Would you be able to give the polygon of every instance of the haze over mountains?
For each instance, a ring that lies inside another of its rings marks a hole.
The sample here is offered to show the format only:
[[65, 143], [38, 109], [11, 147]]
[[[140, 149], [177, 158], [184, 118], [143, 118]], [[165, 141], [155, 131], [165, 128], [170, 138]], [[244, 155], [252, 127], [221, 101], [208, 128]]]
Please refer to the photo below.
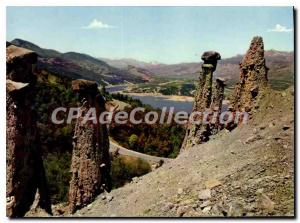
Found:
[[[167, 64], [155, 63], [148, 63], [132, 59], [118, 59], [114, 60], [102, 58], [101, 59], [106, 62], [110, 65], [121, 69], [126, 67], [130, 65], [143, 68], [148, 70], [153, 73], [159, 76], [167, 77], [182, 78], [197, 78], [198, 74], [201, 69], [202, 62], [199, 57], [199, 63], [195, 62], [189, 63]], [[265, 53], [266, 61], [267, 65], [270, 69], [270, 74], [271, 78], [278, 77], [280, 74], [293, 75], [294, 66], [293, 64], [294, 56], [294, 52], [289, 52], [273, 50], [266, 50]], [[219, 76], [234, 80], [238, 79], [239, 73], [239, 63], [242, 61], [243, 55], [236, 55], [236, 56], [220, 60], [218, 67], [217, 66], [216, 76]]]
[[[133, 83], [138, 83], [150, 81], [154, 77], [178, 78], [197, 79], [202, 62], [199, 57], [199, 62], [171, 64], [153, 63], [149, 63], [133, 59], [117, 59], [97, 58], [84, 54], [73, 52], [61, 53], [55, 50], [42, 48], [30, 42], [19, 39], [15, 39], [10, 43], [37, 52], [40, 57], [38, 63], [38, 67], [76, 79], [80, 78], [113, 84], [118, 84], [130, 82]], [[287, 86], [293, 82], [294, 68], [294, 52], [288, 52], [273, 50], [267, 50], [265, 53], [266, 63], [269, 68], [269, 79], [273, 82], [279, 83]], [[223, 77], [231, 81], [236, 81], [239, 77], [239, 65], [244, 55], [238, 55], [233, 57], [223, 59], [220, 61], [216, 71], [216, 77]]]

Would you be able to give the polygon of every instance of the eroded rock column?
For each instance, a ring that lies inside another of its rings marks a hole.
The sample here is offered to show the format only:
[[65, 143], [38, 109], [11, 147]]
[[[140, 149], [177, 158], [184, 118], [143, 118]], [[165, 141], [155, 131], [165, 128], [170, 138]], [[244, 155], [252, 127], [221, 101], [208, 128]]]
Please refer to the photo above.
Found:
[[250, 112], [252, 108], [256, 106], [257, 99], [260, 93], [267, 87], [268, 83], [267, 72], [268, 74], [268, 68], [266, 67], [264, 55], [264, 45], [262, 37], [254, 37], [251, 42], [250, 46], [240, 65], [240, 82], [236, 86], [234, 93], [233, 100], [233, 109], [237, 111], [241, 111]]
[[182, 150], [183, 150], [206, 141], [207, 141], [210, 134], [210, 125], [202, 123], [204, 113], [210, 113], [211, 111], [212, 97], [212, 93], [213, 73], [216, 69], [217, 61], [221, 59], [220, 53], [212, 51], [208, 51], [203, 54], [201, 58], [204, 62], [202, 66], [202, 70], [200, 73], [199, 82], [196, 93], [195, 98], [193, 109], [193, 113], [198, 112], [200, 113], [194, 116], [194, 120], [200, 122], [200, 124], [188, 124], [186, 135], [182, 146]]
[[217, 133], [221, 128], [222, 126], [219, 122], [219, 117], [222, 111], [222, 107], [223, 101], [225, 97], [224, 92], [226, 84], [225, 85], [225, 80], [222, 78], [217, 78], [216, 80], [215, 87], [213, 93], [213, 97], [211, 105], [211, 112], [213, 113], [211, 118], [214, 119], [212, 123], [211, 121], [210, 128], [210, 133], [213, 135]]
[[[100, 194], [103, 190], [109, 191], [111, 190], [110, 169], [109, 146], [109, 140], [106, 125], [99, 123], [99, 116], [105, 109], [105, 103], [104, 99], [99, 93], [97, 84], [95, 82], [84, 80], [76, 80], [72, 82], [73, 91], [78, 93], [82, 103], [80, 109], [79, 116], [76, 121], [74, 137], [74, 143], [71, 168], [72, 176], [69, 192], [69, 208], [71, 213], [73, 213], [78, 209], [92, 202], [96, 196]], [[91, 119], [87, 120], [83, 117], [90, 117], [94, 116], [96, 120]]]
[[6, 49], [6, 60], [7, 64], [6, 85], [6, 139], [7, 143], [6, 154], [7, 171], [6, 182], [6, 208], [7, 216], [12, 217], [22, 217], [30, 208], [34, 200], [36, 193], [39, 193], [39, 199], [38, 203], [40, 207], [51, 213], [50, 200], [48, 194], [45, 174], [36, 123], [36, 114], [33, 109], [34, 99], [34, 95], [33, 91], [36, 78], [33, 72], [33, 67], [37, 60], [37, 54], [31, 51], [10, 44]]

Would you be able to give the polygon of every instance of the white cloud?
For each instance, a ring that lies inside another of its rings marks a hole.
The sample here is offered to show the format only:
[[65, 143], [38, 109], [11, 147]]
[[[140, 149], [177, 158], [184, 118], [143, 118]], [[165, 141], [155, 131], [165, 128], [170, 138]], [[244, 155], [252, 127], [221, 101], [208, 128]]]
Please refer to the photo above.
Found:
[[108, 29], [115, 28], [117, 27], [107, 24], [103, 23], [103, 22], [96, 19], [93, 20], [89, 23], [90, 24], [81, 28], [90, 29]]
[[276, 24], [275, 28], [267, 30], [270, 32], [291, 32], [294, 30], [292, 28], [288, 28], [285, 26], [279, 25], [281, 24]]

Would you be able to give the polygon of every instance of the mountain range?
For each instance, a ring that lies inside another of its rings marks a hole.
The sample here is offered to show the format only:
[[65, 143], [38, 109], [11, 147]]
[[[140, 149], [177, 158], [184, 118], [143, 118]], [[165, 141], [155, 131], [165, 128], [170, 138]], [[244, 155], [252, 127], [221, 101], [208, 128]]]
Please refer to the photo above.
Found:
[[[202, 64], [199, 57], [199, 63], [195, 62], [187, 63], [170, 64], [156, 63], [149, 63], [133, 59], [118, 59], [96, 58], [89, 55], [75, 52], [62, 53], [55, 50], [42, 48], [30, 42], [19, 39], [15, 39], [10, 43], [34, 51], [39, 55], [38, 66], [51, 72], [56, 73], [70, 77], [77, 80], [78, 78], [92, 80], [102, 83], [113, 84], [128, 83], [126, 82], [137, 83], [148, 82], [154, 77], [176, 78], [189, 79], [197, 79]], [[287, 86], [294, 82], [294, 52], [289, 52], [273, 50], [267, 50], [265, 53], [266, 63], [270, 70], [268, 75], [271, 83]], [[242, 61], [243, 55], [237, 55], [233, 57], [220, 60], [216, 72], [215, 77], [222, 77], [232, 82], [236, 82], [239, 77], [239, 63]]]
[[15, 39], [9, 43], [11, 44], [31, 50], [36, 52], [39, 56], [38, 62], [37, 64], [38, 68], [47, 70], [47, 71], [69, 77], [73, 79], [86, 79], [96, 81], [100, 83], [115, 84], [130, 82], [133, 83], [139, 83], [147, 81], [150, 79], [151, 73], [148, 71], [144, 71], [147, 73], [143, 73], [144, 70], [140, 69], [133, 69], [133, 66], [129, 69], [120, 69], [112, 66], [103, 61], [93, 57], [86, 54], [79, 53], [73, 52], [62, 53], [52, 49], [48, 49], [42, 48], [30, 42], [23, 40], [19, 39]]
[[[184, 78], [197, 78], [201, 69], [202, 62], [183, 63], [173, 64], [152, 63], [148, 63], [132, 59], [122, 59], [114, 60], [102, 58], [101, 59], [106, 62], [110, 65], [121, 69], [129, 65], [131, 65], [149, 70], [153, 74], [163, 77]], [[269, 77], [272, 79], [276, 79], [284, 77], [293, 75], [294, 71], [294, 52], [289, 52], [273, 50], [265, 50], [266, 65], [270, 68], [269, 73]], [[243, 60], [243, 55], [236, 55], [236, 56], [220, 60], [216, 72], [216, 77], [223, 77], [230, 80], [237, 80], [239, 77], [239, 63]]]

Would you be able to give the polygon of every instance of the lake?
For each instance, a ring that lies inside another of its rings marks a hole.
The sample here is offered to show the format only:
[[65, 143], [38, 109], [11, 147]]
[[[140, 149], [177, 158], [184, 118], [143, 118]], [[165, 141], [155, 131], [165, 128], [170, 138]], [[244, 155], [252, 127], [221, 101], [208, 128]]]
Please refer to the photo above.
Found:
[[[143, 104], [147, 104], [152, 106], [152, 107], [161, 109], [166, 106], [168, 111], [170, 107], [174, 107], [174, 111], [177, 112], [182, 111], [191, 112], [192, 110], [193, 105], [193, 101], [183, 101], [171, 100], [166, 97], [162, 96], [153, 96], [145, 95], [147, 96], [135, 95], [128, 95], [133, 98], [140, 100]], [[118, 86], [106, 87], [107, 92], [112, 93], [124, 90], [128, 87], [124, 85], [120, 86], [122, 85]]]
[[118, 91], [122, 91], [126, 89], [127, 87], [127, 85], [118, 85], [116, 86], [106, 87], [106, 91], [110, 93], [113, 93]]
[[177, 112], [181, 111], [185, 111], [190, 113], [192, 111], [193, 103], [192, 101], [179, 101], [171, 100], [166, 97], [160, 96], [141, 96], [131, 95], [129, 96], [135, 99], [138, 99], [143, 102], [142, 103], [151, 105], [152, 107], [161, 109], [166, 106], [168, 111], [170, 107], [174, 107], [174, 111]]
[[[167, 95], [166, 97], [162, 96], [142, 96], [128, 95], [131, 97], [135, 99], [139, 99], [141, 101], [145, 104], [148, 104], [155, 108], [163, 109], [161, 108], [166, 107], [168, 111], [170, 107], [174, 107], [174, 111], [177, 112], [181, 111], [185, 111], [189, 113], [193, 112], [192, 111], [194, 101], [186, 101], [172, 100], [167, 98]], [[222, 110], [222, 112], [227, 111], [228, 109], [227, 101], [223, 101]]]

